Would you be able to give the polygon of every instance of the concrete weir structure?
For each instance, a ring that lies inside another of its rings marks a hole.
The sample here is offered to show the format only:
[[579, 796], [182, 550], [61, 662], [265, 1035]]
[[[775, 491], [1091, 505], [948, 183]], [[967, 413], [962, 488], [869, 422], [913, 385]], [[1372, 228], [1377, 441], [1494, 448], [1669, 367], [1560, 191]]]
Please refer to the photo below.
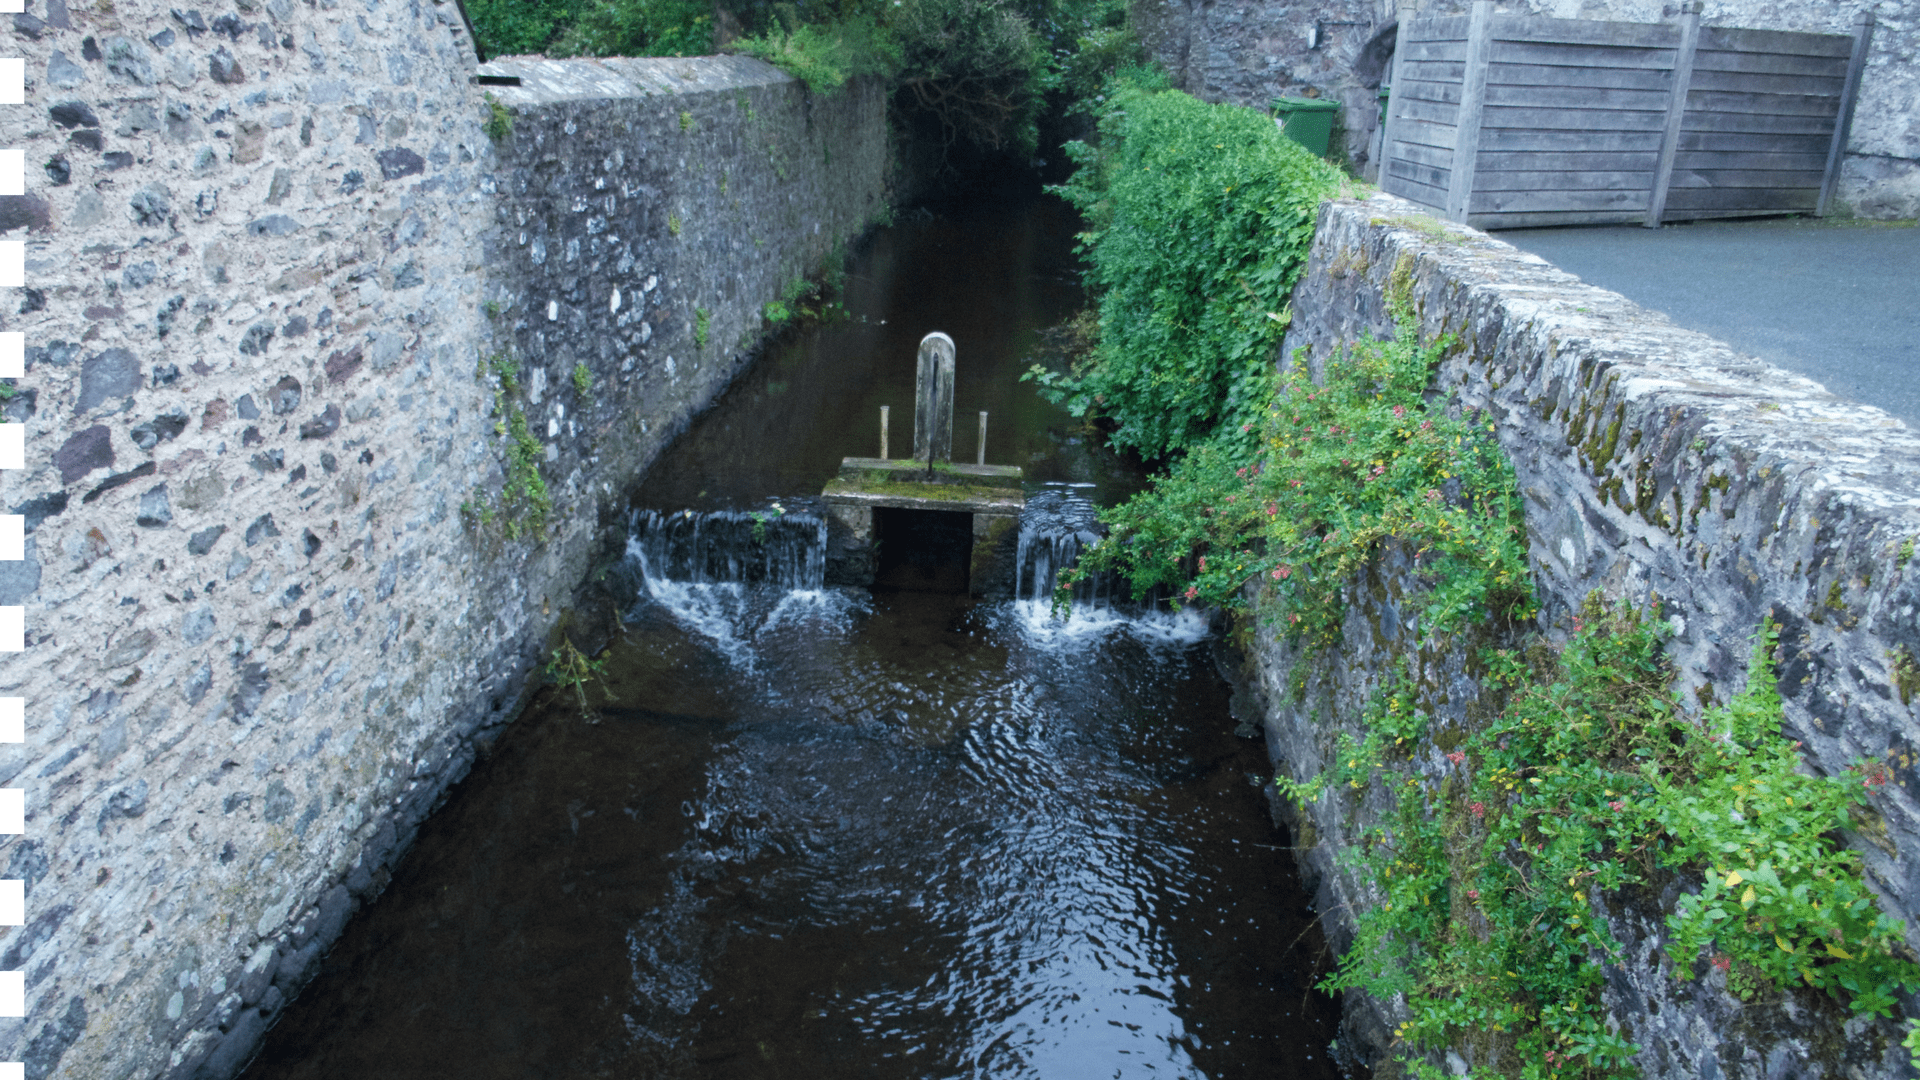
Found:
[[600, 559], [625, 488], [741, 368], [763, 330], [762, 305], [862, 229], [884, 204], [887, 163], [883, 97], [873, 84], [815, 96], [775, 69], [744, 57], [615, 62], [499, 60], [482, 88], [458, 7], [440, 0], [246, 0], [230, 10], [136, 0], [86, 6], [31, 0], [8, 46], [27, 58], [27, 105], [0, 107], [0, 145], [26, 148], [27, 195], [0, 197], [0, 231], [27, 242], [27, 287], [0, 296], [0, 329], [26, 334], [26, 374], [0, 411], [26, 429], [26, 467], [0, 477], [1, 510], [25, 517], [26, 559], [0, 564], [0, 604], [25, 607], [27, 650], [0, 658], [0, 695], [26, 701], [26, 742], [0, 745], [0, 785], [26, 791], [26, 832], [0, 843], [0, 877], [26, 881], [26, 926], [0, 931], [0, 969], [26, 972], [26, 1018], [0, 1020], [0, 1061], [25, 1061], [27, 1077], [223, 1078], [237, 1071], [357, 906], [378, 892], [421, 821], [514, 714], [530, 675]]
[[[922, 338], [917, 357], [912, 459], [887, 459], [887, 409], [881, 413], [881, 458], [844, 458], [838, 475], [821, 493], [829, 514], [827, 582], [866, 588], [877, 583], [876, 549], [926, 543], [942, 548], [942, 534], [965, 534], [965, 554], [965, 590], [974, 596], [1000, 600], [1014, 595], [1019, 517], [1025, 506], [1022, 468], [985, 464], [987, 413], [980, 413], [980, 462], [957, 466], [952, 460], [956, 344], [946, 333], [935, 331]], [[889, 517], [894, 520], [893, 536], [884, 536]]]

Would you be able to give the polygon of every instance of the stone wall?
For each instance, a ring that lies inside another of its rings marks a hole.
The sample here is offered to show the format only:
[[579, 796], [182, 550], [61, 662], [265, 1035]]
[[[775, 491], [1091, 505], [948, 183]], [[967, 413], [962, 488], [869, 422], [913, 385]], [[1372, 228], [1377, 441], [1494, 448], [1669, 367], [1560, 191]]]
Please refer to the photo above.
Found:
[[[1676, 632], [1669, 645], [1682, 701], [1723, 700], [1743, 683], [1752, 635], [1768, 613], [1782, 624], [1779, 677], [1790, 737], [1804, 741], [1812, 768], [1834, 775], [1861, 757], [1887, 762], [1895, 781], [1872, 793], [1872, 825], [1849, 837], [1887, 911], [1907, 920], [1910, 941], [1920, 945], [1920, 693], [1911, 666], [1920, 648], [1920, 562], [1903, 543], [1920, 536], [1920, 436], [1880, 410], [1837, 399], [1810, 381], [1745, 357], [1494, 239], [1460, 226], [1439, 226], [1408, 202], [1382, 195], [1324, 206], [1285, 349], [1314, 361], [1364, 332], [1391, 333], [1384, 298], [1390, 275], [1407, 279], [1424, 334], [1457, 334], [1459, 345], [1439, 369], [1436, 387], [1459, 409], [1482, 409], [1495, 423], [1524, 497], [1543, 631], [1561, 641], [1588, 592], [1645, 606], [1656, 593]], [[1641, 1046], [1645, 1077], [1906, 1076], [1905, 1055], [1891, 1024], [1859, 1020], [1825, 999], [1752, 1007], [1729, 996], [1719, 971], [1687, 984], [1674, 980], [1661, 950], [1661, 911], [1616, 906], [1608, 914], [1628, 959], [1608, 968], [1607, 1004]], [[1423, 642], [1410, 599], [1419, 589], [1413, 567], [1389, 555], [1356, 585], [1336, 665], [1265, 642], [1250, 658], [1277, 769], [1302, 780], [1325, 769], [1340, 731], [1361, 737], [1360, 714], [1397, 657], [1410, 658], [1434, 727], [1470, 721], [1479, 696], [1464, 644]], [[1351, 911], [1379, 901], [1370, 884], [1334, 858], [1385, 812], [1381, 791], [1325, 798], [1293, 822], [1303, 848], [1302, 864], [1336, 949], [1352, 941]], [[1346, 1044], [1385, 1048], [1397, 1016], [1390, 1005], [1351, 994]], [[1412, 766], [1437, 782], [1446, 766], [1438, 747], [1423, 741]], [[1306, 692], [1292, 690], [1297, 666]]]
[[[28, 241], [28, 287], [4, 297], [0, 328], [27, 334], [29, 367], [6, 414], [27, 426], [27, 468], [3, 476], [5, 510], [26, 516], [28, 560], [0, 567], [0, 603], [25, 605], [29, 647], [0, 665], [0, 693], [27, 701], [27, 742], [0, 746], [0, 785], [27, 790], [27, 833], [0, 846], [0, 876], [27, 880], [27, 926], [0, 932], [0, 970], [26, 970], [28, 1018], [0, 1021], [0, 1060], [25, 1060], [29, 1077], [223, 1077], [234, 1073], [358, 904], [377, 893], [419, 822], [507, 722], [603, 544], [625, 487], [737, 370], [780, 283], [858, 230], [881, 199], [884, 130], [875, 90], [814, 98], [766, 65], [725, 58], [621, 65], [502, 63], [527, 85], [494, 89], [514, 127], [496, 144], [457, 7], [437, 0], [235, 0], [233, 8], [35, 0], [14, 21], [13, 54], [28, 57], [28, 106], [0, 108], [0, 145], [27, 147], [29, 194], [0, 200], [0, 229]], [[495, 424], [523, 415], [553, 507], [537, 538], [507, 539], [501, 494], [508, 443]], [[481, 356], [515, 357], [523, 370], [515, 393], [477, 376]], [[574, 626], [583, 644], [605, 629]]]
[[[1274, 96], [1316, 93], [1342, 102], [1348, 160], [1367, 178], [1377, 179], [1377, 163], [1370, 160], [1379, 112], [1376, 92], [1392, 50], [1396, 0], [1136, 0], [1133, 16], [1152, 52], [1173, 74], [1177, 85], [1207, 100], [1265, 107]], [[1920, 217], [1920, 9], [1910, 0], [1780, 2], [1776, 0], [1706, 0], [1702, 24], [1852, 35], [1858, 12], [1871, 9], [1878, 19], [1838, 193], [1844, 211], [1879, 220]], [[1496, 10], [1549, 17], [1652, 22], [1676, 19], [1680, 5], [1674, 0], [1511, 0]], [[1421, 13], [1452, 14], [1469, 10], [1471, 0], [1421, 0]]]

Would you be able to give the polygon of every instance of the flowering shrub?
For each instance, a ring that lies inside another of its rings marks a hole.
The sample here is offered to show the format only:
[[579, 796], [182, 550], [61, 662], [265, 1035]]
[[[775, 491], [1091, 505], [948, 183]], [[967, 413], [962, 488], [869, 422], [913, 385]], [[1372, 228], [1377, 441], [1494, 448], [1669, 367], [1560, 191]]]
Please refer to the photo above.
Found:
[[[1895, 953], [1903, 925], [1881, 912], [1862, 881], [1860, 857], [1828, 840], [1872, 788], [1858, 770], [1827, 778], [1804, 774], [1798, 747], [1780, 734], [1782, 716], [1770, 656], [1775, 631], [1763, 628], [1742, 694], [1695, 720], [1680, 714], [1671, 691], [1658, 622], [1589, 602], [1583, 627], [1544, 674], [1511, 653], [1489, 652], [1487, 681], [1512, 695], [1491, 725], [1461, 743], [1439, 784], [1404, 775], [1392, 781], [1397, 810], [1367, 841], [1365, 860], [1386, 896], [1379, 906], [1360, 913], [1357, 939], [1326, 986], [1404, 995], [1412, 1016], [1395, 1034], [1414, 1055], [1450, 1046], [1462, 1036], [1502, 1035], [1515, 1041], [1522, 1077], [1631, 1077], [1635, 1047], [1612, 1028], [1600, 998], [1604, 964], [1621, 953], [1600, 910], [1626, 886], [1646, 884], [1657, 871], [1675, 872], [1692, 887], [1669, 916], [1671, 958], [1681, 979], [1714, 968], [1743, 996], [1803, 985], [1846, 999], [1856, 1011], [1887, 1015], [1901, 989], [1920, 987], [1920, 968]], [[1326, 785], [1286, 783], [1282, 790], [1315, 797]], [[1410, 1058], [1415, 1074], [1441, 1074], [1416, 1056]], [[1383, 779], [1394, 768], [1384, 756], [1375, 763]], [[1335, 769], [1351, 784], [1353, 768]]]
[[1421, 633], [1446, 632], [1493, 613], [1522, 618], [1532, 613], [1523, 518], [1510, 465], [1494, 439], [1491, 423], [1472, 414], [1456, 417], [1424, 395], [1446, 341], [1421, 345], [1404, 312], [1393, 341], [1364, 340], [1327, 362], [1318, 383], [1301, 363], [1264, 379], [1256, 419], [1196, 446], [1148, 491], [1102, 516], [1112, 532], [1083, 562], [1084, 570], [1115, 569], [1130, 577], [1137, 593], [1161, 585], [1189, 600], [1237, 607], [1249, 582], [1261, 584], [1272, 602], [1262, 608], [1291, 638], [1322, 646], [1338, 640], [1344, 590], [1387, 543], [1398, 544], [1429, 581]]

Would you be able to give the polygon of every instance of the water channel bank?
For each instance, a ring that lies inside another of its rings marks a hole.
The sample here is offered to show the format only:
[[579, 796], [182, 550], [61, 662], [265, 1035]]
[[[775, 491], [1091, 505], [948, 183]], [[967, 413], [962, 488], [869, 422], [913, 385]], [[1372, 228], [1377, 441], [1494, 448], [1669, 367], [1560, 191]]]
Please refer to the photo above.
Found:
[[516, 85], [479, 86], [456, 6], [377, 0], [348, 9], [276, 1], [217, 18], [131, 0], [67, 13], [18, 40], [35, 89], [4, 121], [36, 169], [26, 198], [29, 286], [5, 316], [31, 347], [7, 418], [26, 426], [26, 469], [9, 473], [9, 512], [25, 518], [26, 558], [0, 565], [0, 604], [25, 608], [27, 652], [8, 659], [0, 685], [27, 703], [26, 742], [0, 745], [5, 782], [26, 792], [26, 832], [0, 851], [6, 877], [26, 881], [28, 924], [6, 941], [6, 969], [27, 971], [27, 1018], [0, 1020], [0, 1060], [25, 1061], [30, 1076], [230, 1077], [361, 901], [377, 892], [422, 820], [514, 714], [554, 629], [623, 513], [622, 490], [738, 372], [784, 284], [857, 235], [885, 199], [886, 127], [876, 88], [814, 96], [775, 68], [742, 58], [523, 65]]
[[[845, 320], [800, 331], [775, 346], [675, 443], [633, 493], [621, 558], [601, 584], [620, 612], [603, 684], [586, 688], [590, 718], [570, 692], [546, 690], [432, 819], [381, 899], [353, 923], [247, 1075], [262, 1080], [365, 1074], [417, 1077], [624, 1076], [1248, 1076], [1273, 1070], [1329, 1080], [1336, 1004], [1309, 988], [1327, 960], [1263, 796], [1266, 762], [1256, 742], [1237, 737], [1204, 617], [1132, 613], [1092, 602], [1065, 623], [1048, 618], [1049, 572], [1089, 528], [1093, 504], [1133, 491], [1140, 474], [1014, 380], [1079, 301], [1069, 209], [1017, 182], [952, 218], [918, 218], [879, 232], [848, 273]], [[845, 456], [873, 452], [879, 404], [907, 411], [918, 338], [938, 326], [958, 342], [956, 411], [992, 413], [987, 460], [1016, 461], [1032, 479], [1020, 550], [1026, 600], [979, 604], [956, 592], [826, 589], [825, 521], [813, 499]]]
[[[1908, 946], [1920, 946], [1920, 787], [1912, 748], [1920, 738], [1920, 621], [1920, 436], [1883, 411], [1832, 396], [1816, 383], [1746, 357], [1477, 231], [1439, 224], [1390, 195], [1323, 205], [1307, 272], [1296, 292], [1286, 354], [1315, 364], [1364, 333], [1389, 334], [1388, 293], [1400, 293], [1416, 312], [1422, 334], [1454, 338], [1434, 384], [1459, 410], [1479, 410], [1513, 463], [1525, 505], [1529, 554], [1546, 639], [1563, 643], [1587, 594], [1659, 610], [1674, 631], [1667, 645], [1681, 703], [1724, 702], [1742, 684], [1753, 633], [1768, 615], [1781, 625], [1777, 670], [1787, 738], [1800, 741], [1810, 770], [1835, 777], [1863, 758], [1887, 770], [1846, 839], [1885, 911], [1905, 921]], [[1690, 982], [1679, 978], [1664, 948], [1679, 883], [1655, 898], [1593, 897], [1624, 952], [1605, 966], [1604, 1005], [1625, 1036], [1638, 1044], [1643, 1077], [1908, 1076], [1899, 1022], [1855, 1015], [1824, 995], [1788, 995], [1750, 1002], [1730, 993], [1727, 973], [1698, 959]], [[1426, 583], [1412, 561], [1389, 551], [1354, 584], [1336, 664], [1262, 636], [1248, 669], [1263, 691], [1268, 739], [1278, 772], [1302, 780], [1329, 768], [1339, 739], [1363, 737], [1366, 706], [1404, 661], [1432, 733], [1412, 749], [1406, 769], [1436, 790], [1448, 780], [1450, 742], [1486, 723], [1474, 641], [1425, 641], [1416, 617]], [[1305, 871], [1336, 949], [1352, 941], [1353, 913], [1383, 903], [1379, 884], [1341, 859], [1386, 815], [1392, 798], [1376, 784], [1326, 797], [1295, 818]], [[1404, 1013], [1399, 1003], [1348, 993], [1345, 1043], [1383, 1056]], [[1499, 1040], [1462, 1040], [1446, 1064], [1502, 1069]]]

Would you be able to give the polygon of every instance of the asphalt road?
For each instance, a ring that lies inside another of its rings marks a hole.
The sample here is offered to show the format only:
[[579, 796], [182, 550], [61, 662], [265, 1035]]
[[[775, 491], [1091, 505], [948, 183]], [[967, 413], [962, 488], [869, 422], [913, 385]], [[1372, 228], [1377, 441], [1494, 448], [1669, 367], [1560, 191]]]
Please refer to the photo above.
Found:
[[1620, 293], [1642, 306], [1664, 312], [1681, 325], [1712, 335], [1741, 351], [1820, 381], [1834, 394], [1880, 407], [1920, 430], [1920, 228], [1796, 219], [1671, 224], [1658, 230], [1615, 226], [1500, 231], [1495, 236], [1548, 260], [1590, 284]]

